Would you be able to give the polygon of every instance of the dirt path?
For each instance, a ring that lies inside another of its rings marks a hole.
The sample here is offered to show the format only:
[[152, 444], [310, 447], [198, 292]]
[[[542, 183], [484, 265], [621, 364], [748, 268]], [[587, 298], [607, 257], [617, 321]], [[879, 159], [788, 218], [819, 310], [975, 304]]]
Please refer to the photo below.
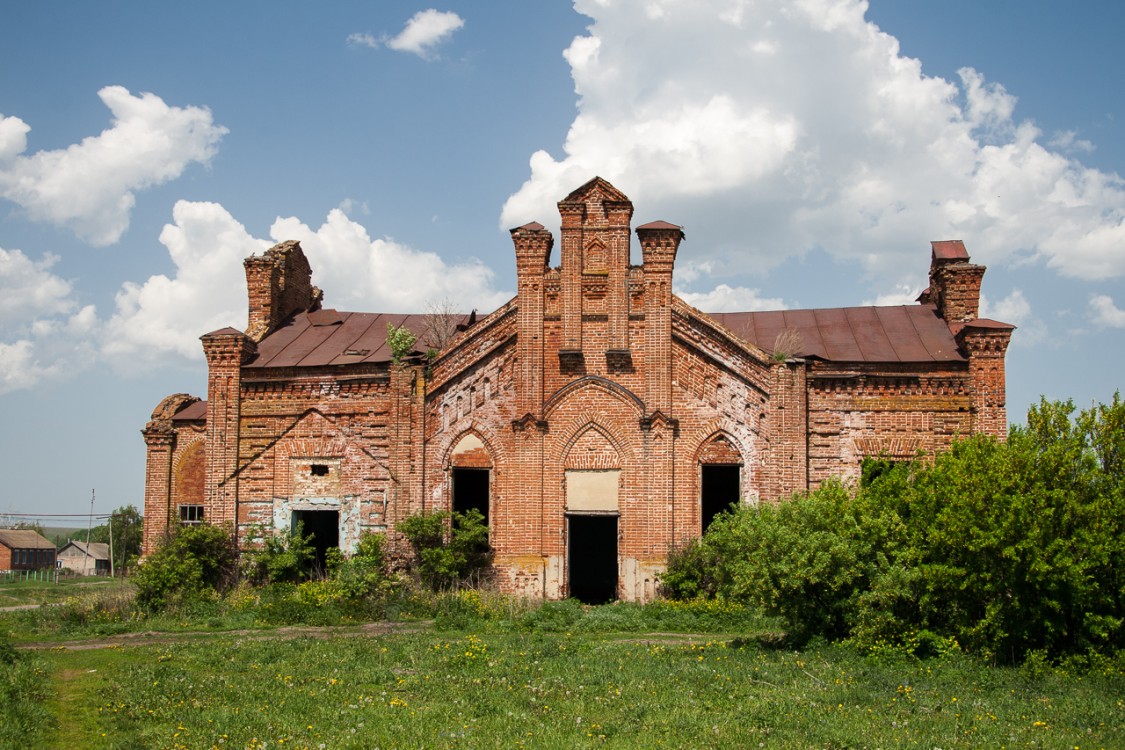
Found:
[[403, 622], [389, 622], [381, 621], [355, 626], [287, 626], [270, 629], [250, 629], [183, 632], [159, 632], [151, 631], [122, 634], [69, 641], [37, 642], [13, 644], [16, 648], [28, 650], [71, 650], [76, 651], [210, 639], [216, 637], [235, 636], [256, 640], [277, 639], [292, 639], [307, 637], [326, 639], [343, 635], [352, 635], [360, 637], [374, 637], [383, 635], [421, 632], [432, 628], [432, 621]]

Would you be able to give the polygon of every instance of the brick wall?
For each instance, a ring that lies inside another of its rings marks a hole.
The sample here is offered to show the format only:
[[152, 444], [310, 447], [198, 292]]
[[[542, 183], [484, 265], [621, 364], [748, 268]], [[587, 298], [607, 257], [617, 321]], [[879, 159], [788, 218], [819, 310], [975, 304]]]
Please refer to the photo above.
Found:
[[[147, 428], [146, 541], [171, 522], [176, 500], [203, 493], [209, 521], [236, 520], [243, 545], [254, 544], [254, 535], [287, 525], [292, 510], [308, 507], [339, 509], [345, 548], [365, 530], [388, 532], [392, 556], [410, 554], [394, 526], [408, 514], [450, 509], [454, 465], [488, 469], [496, 581], [505, 591], [555, 598], [567, 595], [567, 471], [617, 472], [618, 595], [627, 599], [651, 599], [669, 550], [701, 534], [701, 465], [739, 465], [742, 502], [777, 501], [834, 477], [856, 478], [863, 456], [909, 457], [946, 448], [955, 437], [976, 430], [1003, 435], [1005, 424], [1003, 358], [1012, 327], [976, 319], [983, 267], [971, 265], [960, 242], [935, 243], [928, 300], [945, 312], [966, 360], [941, 363], [892, 364], [834, 363], [793, 358], [781, 362], [672, 295], [673, 267], [684, 231], [661, 221], [637, 227], [643, 265], [630, 266], [631, 203], [610, 184], [594, 179], [562, 201], [561, 266], [549, 267], [554, 238], [536, 222], [512, 230], [519, 296], [460, 334], [433, 362], [262, 370], [244, 366], [255, 342], [295, 306], [320, 304], [299, 246], [286, 242], [247, 264], [253, 337], [228, 329], [202, 337], [209, 367], [207, 425]], [[197, 467], [201, 441], [206, 440], [203, 481]]]

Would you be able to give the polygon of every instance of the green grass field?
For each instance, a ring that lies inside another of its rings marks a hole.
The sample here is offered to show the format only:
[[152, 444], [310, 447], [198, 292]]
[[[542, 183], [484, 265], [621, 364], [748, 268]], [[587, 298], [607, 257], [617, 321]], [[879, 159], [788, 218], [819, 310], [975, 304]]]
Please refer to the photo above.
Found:
[[185, 749], [551, 748], [595, 747], [868, 748], [1125, 748], [1125, 657], [1071, 660], [1064, 669], [1033, 658], [1022, 667], [995, 667], [956, 651], [922, 660], [893, 649], [863, 653], [843, 645], [814, 645], [801, 650], [783, 649], [777, 622], [743, 607], [719, 601], [583, 607], [574, 602], [536, 604], [472, 591], [436, 596], [414, 594], [393, 605], [399, 620], [366, 627], [317, 599], [297, 601], [289, 588], [275, 594], [244, 588], [223, 598], [153, 617], [136, 611], [127, 590], [100, 592], [55, 606], [0, 614], [0, 748]]
[[47, 604], [65, 601], [69, 598], [96, 592], [130, 589], [130, 585], [118, 579], [92, 577], [60, 577], [58, 583], [46, 581], [27, 581], [0, 583], [0, 608], [4, 607]]
[[[189, 641], [85, 650], [47, 649], [17, 662], [40, 678], [46, 697], [37, 735], [21, 747], [146, 748], [218, 748], [697, 747], [838, 748], [1111, 748], [1125, 745], [1125, 680], [1119, 667], [1106, 667], [1080, 676], [985, 666], [957, 653], [922, 662], [913, 658], [863, 656], [842, 647], [820, 647], [798, 652], [766, 649], [727, 637], [655, 634], [479, 633], [430, 631], [367, 637], [202, 636]], [[0, 746], [12, 738], [0, 717]]]

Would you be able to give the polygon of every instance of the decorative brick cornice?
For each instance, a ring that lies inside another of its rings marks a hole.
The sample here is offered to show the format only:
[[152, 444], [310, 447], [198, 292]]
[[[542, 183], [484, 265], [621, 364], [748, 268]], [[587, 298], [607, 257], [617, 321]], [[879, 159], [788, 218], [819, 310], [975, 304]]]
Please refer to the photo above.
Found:
[[147, 446], [154, 448], [159, 447], [170, 447], [174, 444], [176, 435], [174, 430], [170, 423], [156, 423], [150, 422], [141, 432]]
[[923, 438], [918, 436], [872, 436], [868, 437], [856, 437], [855, 442], [856, 453], [864, 457], [884, 457], [898, 459], [914, 458], [922, 452], [924, 448]]
[[957, 336], [958, 343], [968, 352], [970, 357], [1003, 357], [1010, 342], [1012, 329], [980, 328], [975, 327], [970, 324], [964, 327]]
[[231, 328], [226, 328], [203, 335], [201, 339], [209, 367], [237, 367], [250, 361], [257, 353], [257, 345], [241, 332]]

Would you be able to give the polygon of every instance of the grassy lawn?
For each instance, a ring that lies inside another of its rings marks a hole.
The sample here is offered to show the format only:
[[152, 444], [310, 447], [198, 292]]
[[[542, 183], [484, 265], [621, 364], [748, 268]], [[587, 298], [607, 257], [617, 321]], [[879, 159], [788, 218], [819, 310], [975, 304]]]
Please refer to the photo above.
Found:
[[[186, 642], [80, 651], [59, 649], [39, 652], [16, 663], [37, 670], [47, 688], [46, 710], [52, 717], [31, 747], [136, 748], [235, 748], [680, 747], [818, 748], [1123, 747], [1125, 732], [1125, 681], [1119, 664], [1082, 675], [988, 667], [958, 653], [920, 662], [914, 658], [863, 656], [842, 647], [818, 647], [799, 652], [766, 649], [727, 637], [701, 635], [430, 631], [373, 637], [273, 639], [215, 634]], [[4, 743], [4, 719], [0, 717], [0, 746]]]
[[61, 602], [71, 597], [82, 595], [95, 591], [107, 591], [127, 589], [132, 585], [119, 579], [112, 579], [104, 577], [62, 577], [59, 582], [33, 581], [7, 582], [0, 583], [0, 607], [49, 604]]

